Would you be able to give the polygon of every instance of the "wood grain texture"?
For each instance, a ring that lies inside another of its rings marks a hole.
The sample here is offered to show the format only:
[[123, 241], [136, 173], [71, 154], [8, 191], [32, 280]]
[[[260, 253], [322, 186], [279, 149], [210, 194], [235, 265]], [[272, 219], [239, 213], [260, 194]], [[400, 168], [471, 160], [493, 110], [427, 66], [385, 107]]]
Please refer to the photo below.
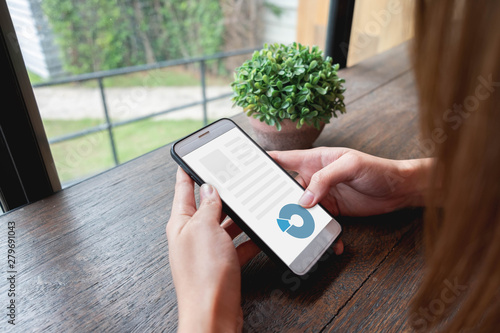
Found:
[[391, 81], [381, 88], [371, 92], [348, 104], [348, 113], [339, 117], [326, 126], [321, 135], [315, 143], [315, 146], [337, 146], [353, 148], [382, 157], [397, 159], [415, 158], [423, 156], [418, 143], [418, 126], [417, 100], [415, 95], [404, 93], [415, 90], [412, 72], [406, 72]]
[[[169, 145], [159, 149], [30, 205], [0, 216], [0, 222], [4, 229], [8, 221], [16, 221], [18, 273], [16, 300], [18, 312], [16, 330], [53, 332], [84, 331], [132, 332], [175, 331], [177, 327], [177, 310], [175, 292], [171, 280], [165, 226], [170, 214], [177, 166], [169, 156]], [[243, 269], [243, 306], [245, 317], [245, 332], [319, 331], [336, 327], [363, 327], [362, 316], [370, 314], [371, 305], [357, 298], [370, 292], [366, 286], [374, 288], [369, 300], [376, 302], [377, 296], [384, 297], [384, 286], [394, 282], [394, 297], [385, 316], [371, 316], [375, 328], [383, 326], [388, 317], [397, 318], [404, 316], [397, 297], [409, 294], [402, 290], [388, 265], [407, 238], [419, 231], [420, 210], [404, 210], [398, 212], [367, 218], [340, 218], [344, 230], [345, 254], [338, 258], [330, 255], [318, 264], [315, 272], [304, 278], [299, 278], [279, 268], [262, 254]], [[341, 72], [347, 81], [346, 98], [348, 113], [327, 126], [316, 144], [328, 146], [341, 145], [392, 158], [405, 158], [418, 155], [418, 148], [412, 143], [417, 134], [415, 92], [405, 48], [399, 47]], [[0, 304], [6, 304], [7, 284], [0, 283]], [[417, 271], [421, 268], [410, 260], [404, 264], [407, 271]], [[242, 114], [234, 118], [243, 128], [249, 130], [246, 120]], [[6, 252], [6, 236], [0, 238], [0, 252]], [[407, 254], [419, 260], [419, 251]], [[7, 321], [0, 321], [2, 331]]]
[[[405, 210], [399, 212], [367, 218], [338, 218], [343, 227], [343, 240], [345, 244], [345, 253], [338, 258], [331, 253], [318, 264], [316, 271], [308, 276], [300, 277], [294, 276], [289, 272], [281, 270], [269, 261], [255, 260], [245, 270], [243, 276], [243, 293], [245, 320], [245, 332], [318, 332], [348, 304], [352, 296], [365, 282], [372, 272], [385, 261], [387, 256], [400, 241], [401, 236], [420, 226], [419, 211]], [[361, 316], [370, 308], [358, 308], [356, 316]], [[397, 281], [384, 281], [382, 283], [397, 283]]]
[[[350, 298], [365, 282], [400, 241], [403, 234], [420, 227], [420, 211], [407, 210], [399, 212], [375, 217], [359, 219], [339, 219], [344, 229], [342, 238], [346, 246], [345, 252], [340, 259], [331, 255], [326, 262], [318, 264], [318, 272], [304, 279], [294, 276], [289, 272], [284, 272], [269, 262], [253, 261], [244, 277], [243, 284], [245, 328], [248, 332], [281, 331], [314, 332], [320, 331], [328, 321], [350, 302]], [[361, 91], [351, 91], [348, 113], [339, 117], [326, 126], [315, 146], [342, 146], [356, 149], [383, 157], [399, 159], [421, 156], [415, 140], [418, 136], [417, 111], [417, 101], [414, 94], [414, 83], [412, 74], [401, 66], [401, 74], [392, 76], [375, 90]], [[356, 70], [352, 80], [355, 85], [356, 79], [362, 76], [357, 66], [343, 72], [346, 77]], [[399, 282], [383, 280], [383, 284]]]
[[416, 291], [421, 279], [424, 266], [422, 248], [422, 228], [413, 228], [404, 234], [400, 241], [388, 255], [346, 305], [327, 327], [326, 332], [394, 332], [411, 331], [410, 321], [411, 317], [408, 310], [410, 301]]

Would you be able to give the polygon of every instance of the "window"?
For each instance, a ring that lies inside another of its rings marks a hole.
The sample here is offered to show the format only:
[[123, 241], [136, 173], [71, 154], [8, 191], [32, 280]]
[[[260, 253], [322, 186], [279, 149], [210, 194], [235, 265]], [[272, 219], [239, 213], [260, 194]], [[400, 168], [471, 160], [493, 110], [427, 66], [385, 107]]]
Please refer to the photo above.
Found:
[[[56, 191], [172, 141], [215, 119], [241, 111], [230, 107], [232, 71], [249, 57], [252, 51], [266, 42], [318, 44], [333, 56], [335, 62], [346, 63], [355, 0], [181, 0], [135, 0], [99, 2], [68, 0], [0, 0], [0, 63], [2, 70], [4, 109], [0, 115], [0, 204], [3, 210], [8, 210], [47, 196]], [[391, 9], [387, 0], [357, 1], [356, 10], [366, 17]], [[395, 29], [392, 24], [401, 21], [401, 14], [407, 18], [409, 10], [405, 6], [390, 14], [394, 20], [380, 27], [376, 40], [381, 41], [385, 30]], [[358, 19], [357, 28], [353, 27], [358, 58], [367, 55], [360, 37], [369, 25]]]
[[[0, 185], [3, 209], [7, 210], [35, 200], [173, 141], [213, 120], [239, 112], [230, 102], [232, 73], [263, 41], [288, 43], [295, 40], [298, 1], [225, 1], [213, 0], [169, 1], [139, 0], [99, 2], [64, 0], [2, 0], [2, 35], [6, 48], [2, 65], [9, 66], [12, 75], [4, 80], [17, 84], [3, 94], [20, 97], [12, 100], [9, 112], [2, 116], [2, 156], [8, 157], [2, 167]], [[30, 186], [40, 190], [34, 195], [28, 195]], [[23, 171], [21, 162], [26, 162], [26, 175]], [[40, 173], [35, 177], [35, 167]]]

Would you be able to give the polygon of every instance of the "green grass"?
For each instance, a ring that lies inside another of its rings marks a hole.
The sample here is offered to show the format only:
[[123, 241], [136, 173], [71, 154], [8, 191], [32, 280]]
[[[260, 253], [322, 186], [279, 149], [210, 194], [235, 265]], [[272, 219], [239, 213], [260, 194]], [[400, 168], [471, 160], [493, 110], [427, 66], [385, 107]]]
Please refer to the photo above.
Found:
[[104, 123], [104, 120], [97, 119], [93, 119], [85, 118], [87, 119], [71, 120], [43, 120], [44, 127], [48, 138], [52, 138], [76, 132]]
[[140, 72], [106, 78], [103, 82], [106, 87], [127, 87], [144, 86], [148, 87], [169, 86], [195, 86], [201, 84], [194, 73], [165, 69], [161, 69], [159, 70], [155, 70], [144, 72]]
[[[90, 176], [114, 166], [110, 142], [107, 130], [79, 138], [51, 145], [51, 150], [61, 182], [65, 183]], [[155, 120], [150, 119], [118, 127], [113, 130], [119, 162], [122, 163], [137, 157], [171, 142], [194, 131], [202, 126], [202, 120]], [[50, 138], [81, 130], [102, 123], [97, 119], [84, 119], [80, 120], [44, 120], [44, 124], [47, 135]]]
[[[182, 86], [197, 86], [201, 85], [199, 72], [194, 70], [187, 70], [183, 68], [175, 67], [167, 68], [134, 73], [106, 78], [103, 82], [106, 87], [128, 87], [143, 86], [147, 87]], [[232, 82], [231, 78], [220, 76], [206, 75], [206, 84], [215, 86], [228, 85]]]
[[[103, 79], [103, 85], [106, 87], [177, 87], [190, 86], [201, 86], [200, 73], [195, 69], [186, 69], [182, 67], [170, 67], [165, 68], [140, 72], [109, 77]], [[206, 86], [229, 86], [233, 80], [231, 76], [221, 76], [206, 74]], [[76, 86], [90, 87], [94, 88], [97, 87], [97, 80], [90, 80], [79, 83], [72, 83], [69, 85]], [[39, 79], [34, 76], [37, 74], [29, 74], [34, 77], [31, 82], [33, 84], [43, 81], [43, 79]]]
[[37, 74], [34, 73], [29, 70], [27, 70], [28, 74], [31, 84], [35, 84], [43, 82], [45, 80], [42, 77]]

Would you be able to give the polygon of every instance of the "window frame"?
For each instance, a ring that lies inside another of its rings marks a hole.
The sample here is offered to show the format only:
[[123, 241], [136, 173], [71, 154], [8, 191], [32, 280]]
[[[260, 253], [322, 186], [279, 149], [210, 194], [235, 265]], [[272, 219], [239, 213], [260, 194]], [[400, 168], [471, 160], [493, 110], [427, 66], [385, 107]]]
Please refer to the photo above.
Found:
[[[3, 82], [1, 94], [4, 109], [0, 114], [0, 206], [5, 212], [44, 198], [60, 190], [61, 186], [46, 134], [18, 42], [6, 0], [0, 0], [0, 65], [3, 74], [0, 78]], [[351, 27], [355, 0], [330, 0], [330, 3], [325, 54], [333, 58], [334, 63], [339, 63], [341, 68], [346, 66]]]
[[60, 182], [35, 98], [27, 72], [7, 5], [5, 0], [0, 0], [0, 66], [3, 74], [0, 78], [2, 89], [1, 93], [3, 105], [3, 109], [0, 115], [0, 200], [3, 211], [8, 211], [46, 197], [61, 189]]
[[330, 56], [332, 59], [334, 64], [338, 63], [341, 68], [345, 68], [347, 65], [348, 54], [355, 3], [355, 0], [330, 0], [325, 48], [325, 56]]

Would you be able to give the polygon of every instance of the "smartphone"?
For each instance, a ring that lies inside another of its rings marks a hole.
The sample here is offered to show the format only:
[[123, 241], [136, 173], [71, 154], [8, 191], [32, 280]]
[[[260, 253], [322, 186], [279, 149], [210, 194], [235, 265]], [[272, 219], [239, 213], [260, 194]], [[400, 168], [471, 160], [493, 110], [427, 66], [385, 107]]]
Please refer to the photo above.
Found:
[[223, 209], [244, 232], [273, 260], [286, 266], [296, 275], [303, 275], [308, 272], [341, 233], [341, 226], [320, 204], [307, 210], [297, 203], [304, 191], [303, 187], [283, 169], [238, 126], [229, 119], [221, 119], [175, 142], [170, 149], [172, 157], [198, 185], [209, 183], [217, 189], [223, 203]]

